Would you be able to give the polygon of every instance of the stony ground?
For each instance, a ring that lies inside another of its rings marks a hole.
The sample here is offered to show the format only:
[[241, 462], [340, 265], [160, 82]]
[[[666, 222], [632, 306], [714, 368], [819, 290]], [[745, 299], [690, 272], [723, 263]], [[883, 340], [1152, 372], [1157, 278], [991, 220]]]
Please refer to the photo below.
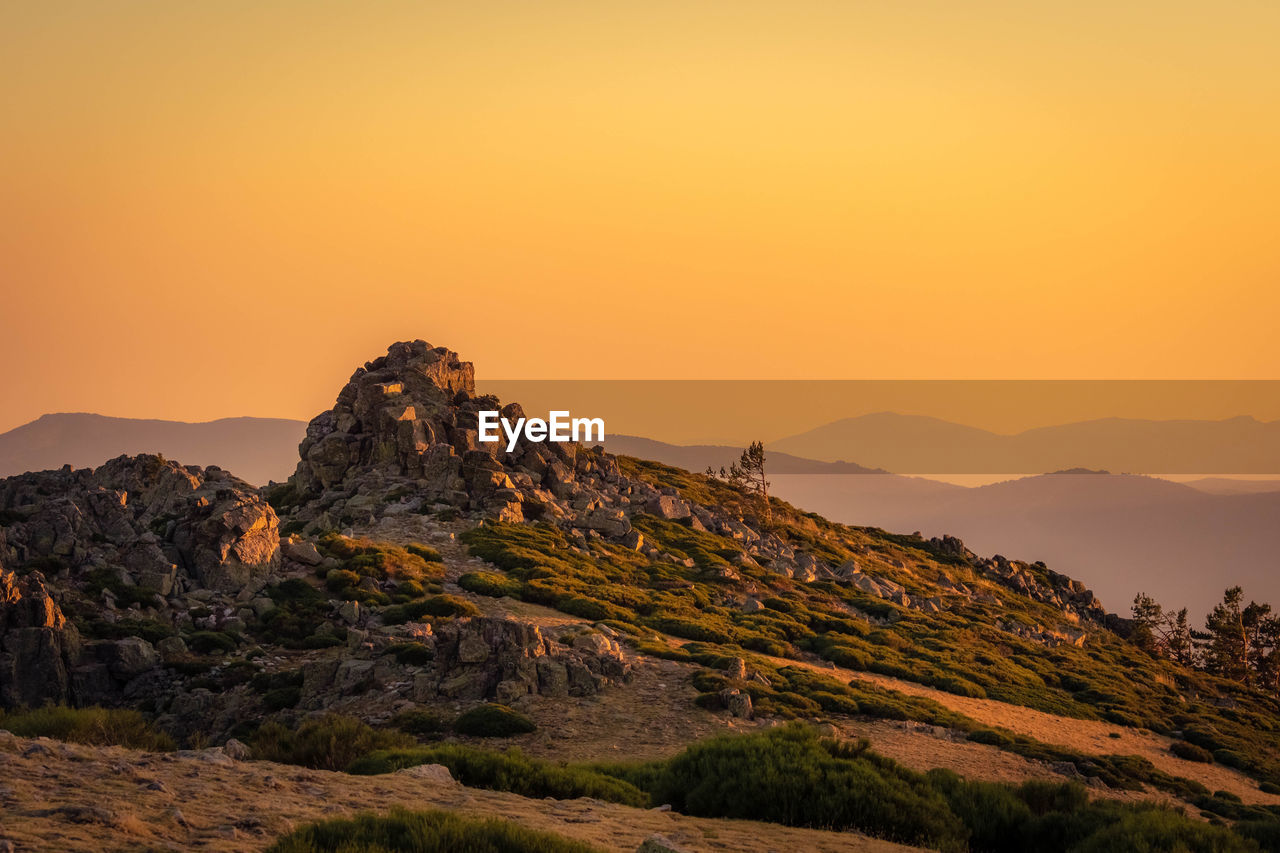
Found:
[[796, 829], [755, 822], [695, 818], [584, 799], [566, 801], [532, 800], [512, 794], [473, 789], [405, 772], [370, 778], [260, 762], [233, 762], [219, 752], [153, 754], [112, 747], [91, 747], [0, 735], [0, 850], [9, 842], [15, 851], [249, 851], [265, 849], [280, 835], [305, 822], [367, 810], [385, 810], [393, 806], [444, 809], [478, 817], [498, 817], [593, 844], [604, 850], [633, 851], [650, 836], [661, 835], [691, 851], [796, 851], [889, 853], [911, 849], [855, 834]]

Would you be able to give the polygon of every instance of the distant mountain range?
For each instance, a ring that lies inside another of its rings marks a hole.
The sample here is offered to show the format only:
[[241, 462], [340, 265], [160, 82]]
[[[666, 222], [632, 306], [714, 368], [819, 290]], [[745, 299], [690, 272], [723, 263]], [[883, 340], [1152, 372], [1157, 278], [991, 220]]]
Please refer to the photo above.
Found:
[[0, 477], [32, 471], [61, 468], [65, 463], [77, 468], [94, 467], [121, 454], [158, 453], [185, 464], [217, 465], [256, 485], [289, 477], [297, 464], [297, 448], [305, 433], [306, 422], [292, 420], [248, 417], [228, 418], [199, 423], [121, 418], [84, 413], [52, 413], [0, 435]]
[[1196, 420], [1146, 420], [1110, 418], [1032, 429], [1008, 436], [935, 418], [886, 412], [839, 420], [768, 444], [772, 451], [825, 461], [856, 459], [861, 464], [901, 473], [942, 474], [947, 473], [1032, 474], [1079, 467], [1138, 473], [1280, 474], [1280, 422], [1262, 422], [1247, 416], [1218, 421]]

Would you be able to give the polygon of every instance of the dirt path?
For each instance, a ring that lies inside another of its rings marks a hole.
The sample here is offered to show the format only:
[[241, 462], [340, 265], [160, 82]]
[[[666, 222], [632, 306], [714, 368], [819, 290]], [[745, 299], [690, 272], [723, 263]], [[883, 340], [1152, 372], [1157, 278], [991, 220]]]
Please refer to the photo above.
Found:
[[9, 841], [16, 851], [94, 850], [103, 853], [148, 850], [252, 851], [265, 849], [279, 836], [303, 823], [365, 810], [384, 810], [393, 806], [444, 809], [478, 817], [498, 817], [593, 844], [604, 850], [633, 851], [647, 838], [658, 833], [692, 851], [822, 851], [826, 853], [890, 853], [912, 849], [856, 834], [797, 829], [755, 822], [696, 818], [581, 799], [566, 801], [536, 800], [419, 777], [407, 772], [374, 777], [360, 777], [261, 762], [233, 762], [216, 752], [167, 754], [141, 753], [114, 747], [91, 747], [0, 735], [0, 842]]

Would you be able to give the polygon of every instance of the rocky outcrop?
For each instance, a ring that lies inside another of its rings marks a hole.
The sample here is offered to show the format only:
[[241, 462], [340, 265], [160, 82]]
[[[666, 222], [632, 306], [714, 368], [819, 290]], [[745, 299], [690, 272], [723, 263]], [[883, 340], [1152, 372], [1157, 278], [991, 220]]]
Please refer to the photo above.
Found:
[[590, 633], [575, 637], [570, 645], [546, 637], [536, 625], [508, 619], [477, 617], [457, 620], [443, 625], [435, 639], [435, 662], [430, 671], [420, 673], [415, 688], [419, 699], [435, 696], [458, 699], [494, 698], [504, 702], [511, 702], [530, 694], [553, 696], [578, 696], [594, 694], [612, 680], [622, 680], [628, 677], [630, 668], [616, 642], [602, 634]]
[[519, 405], [475, 394], [473, 366], [450, 350], [415, 341], [392, 344], [387, 354], [360, 367], [342, 389], [333, 408], [313, 418], [299, 449], [300, 461], [290, 483], [300, 504], [295, 515], [320, 530], [367, 523], [386, 514], [450, 508], [509, 522], [541, 518], [564, 519], [617, 537], [631, 529], [619, 507], [625, 506], [615, 459], [602, 451], [562, 442], [531, 442], [522, 437], [509, 452], [506, 442], [479, 442], [479, 412], [489, 410], [513, 421], [525, 414]]
[[1001, 555], [996, 555], [990, 558], [978, 560], [976, 564], [978, 571], [1006, 587], [1037, 601], [1050, 605], [1062, 611], [1072, 621], [1087, 620], [1106, 625], [1111, 617], [1092, 592], [1079, 581], [1048, 569], [1043, 563], [1030, 564], [1009, 560]]
[[80, 657], [79, 635], [46, 589], [43, 576], [38, 571], [21, 578], [0, 568], [0, 707], [38, 707], [47, 703], [66, 703], [71, 696], [72, 672]]
[[0, 540], [0, 554], [13, 566], [31, 565], [70, 578], [93, 569], [107, 570], [124, 585], [138, 587], [164, 597], [199, 587], [235, 595], [261, 587], [280, 563], [277, 516], [255, 488], [217, 467], [183, 466], [155, 455], [115, 458], [95, 470], [62, 470], [31, 473], [0, 481], [0, 503], [7, 525]]

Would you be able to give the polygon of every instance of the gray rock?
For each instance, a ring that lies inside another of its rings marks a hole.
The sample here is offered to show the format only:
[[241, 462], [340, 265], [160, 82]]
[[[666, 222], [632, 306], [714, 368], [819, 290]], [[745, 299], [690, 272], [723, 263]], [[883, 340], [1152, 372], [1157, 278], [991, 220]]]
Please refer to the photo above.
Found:
[[439, 764], [421, 764], [396, 771], [396, 775], [406, 776], [427, 781], [433, 783], [453, 786], [457, 784], [447, 767]]

